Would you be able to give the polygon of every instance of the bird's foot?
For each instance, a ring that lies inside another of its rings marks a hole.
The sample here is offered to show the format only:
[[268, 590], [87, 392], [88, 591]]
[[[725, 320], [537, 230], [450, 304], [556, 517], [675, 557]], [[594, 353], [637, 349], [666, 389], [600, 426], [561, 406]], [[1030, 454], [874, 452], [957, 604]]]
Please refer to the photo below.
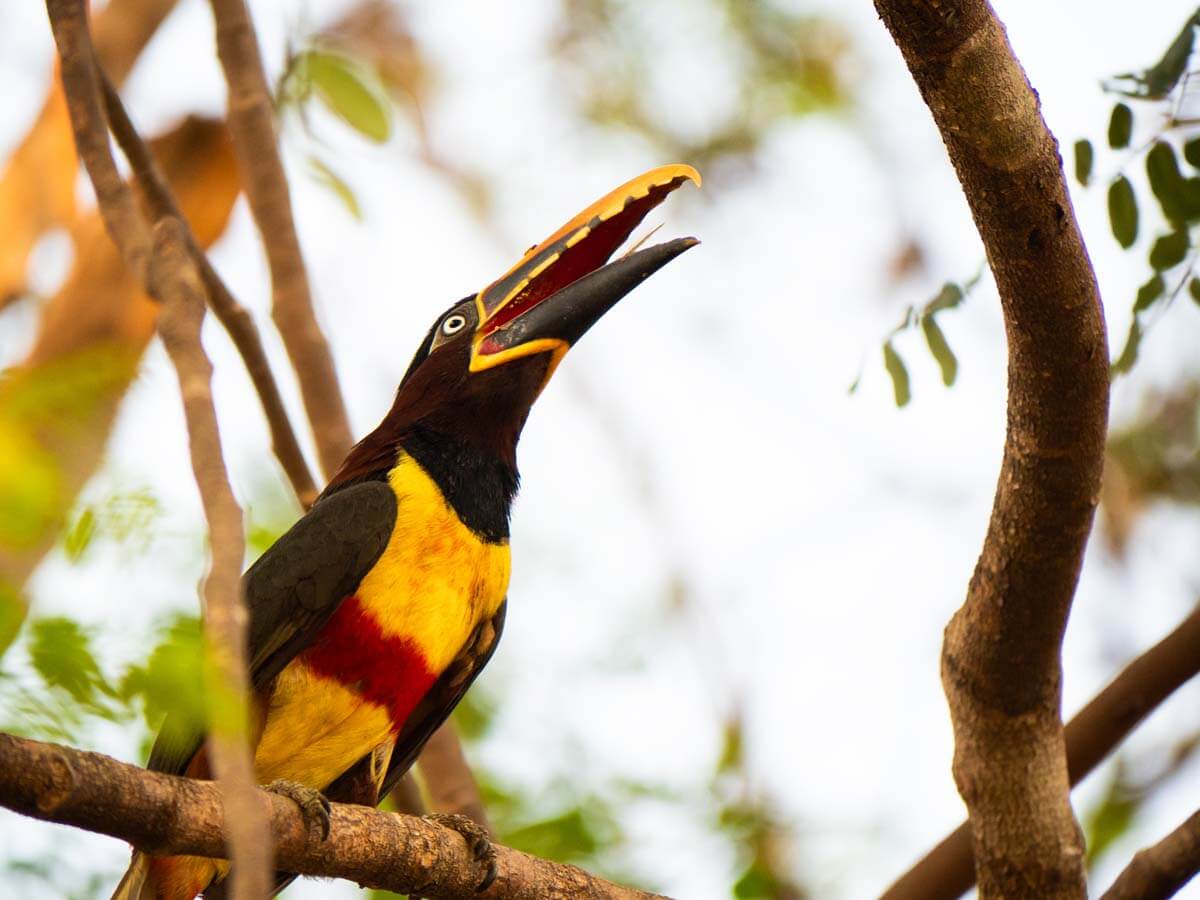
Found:
[[426, 820], [454, 830], [462, 836], [475, 859], [485, 867], [484, 876], [475, 891], [482, 892], [488, 889], [497, 877], [497, 853], [486, 830], [476, 822], [465, 815], [454, 813], [433, 813], [422, 817]]
[[303, 819], [310, 834], [315, 831], [319, 832], [322, 841], [330, 836], [331, 822], [330, 817], [331, 809], [330, 802], [321, 792], [297, 782], [284, 779], [278, 779], [265, 786], [266, 791], [291, 799], [300, 809]]

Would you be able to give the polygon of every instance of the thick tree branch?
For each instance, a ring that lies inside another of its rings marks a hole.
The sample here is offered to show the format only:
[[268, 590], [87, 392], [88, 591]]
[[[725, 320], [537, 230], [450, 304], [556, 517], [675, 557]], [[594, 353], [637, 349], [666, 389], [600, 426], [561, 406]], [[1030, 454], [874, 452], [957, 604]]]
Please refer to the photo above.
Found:
[[1200, 810], [1158, 843], [1137, 853], [1130, 864], [1119, 876], [1110, 889], [1102, 895], [1101, 900], [1162, 900], [1173, 896], [1200, 871]]
[[988, 534], [964, 604], [947, 628], [941, 669], [955, 731], [955, 778], [970, 813], [981, 896], [1085, 897], [1083, 840], [1069, 803], [1069, 782], [1061, 717], [1061, 643], [1098, 496], [1107, 418], [1108, 358], [1099, 292], [1067, 193], [1056, 141], [1044, 123], [1037, 98], [1013, 54], [1002, 26], [985, 0], [876, 0], [876, 8], [900, 49], [942, 135], [984, 243], [1001, 298], [1009, 346], [1008, 426], [1003, 461]]
[[[1200, 611], [1200, 606], [1165, 638], [1134, 660], [1111, 682], [1073, 717], [1065, 729], [1069, 778], [1073, 787], [1081, 782], [1153, 711], [1183, 685], [1200, 672]], [[964, 822], [901, 877], [882, 895], [881, 900], [953, 900], [968, 891], [976, 881], [970, 825]]]
[[324, 475], [330, 477], [341, 463], [352, 445], [351, 432], [330, 348], [315, 317], [309, 284], [293, 220], [290, 193], [277, 146], [272, 99], [263, 70], [256, 35], [244, 0], [211, 0], [216, 29], [217, 47], [228, 88], [228, 119], [249, 204], [264, 244], [271, 276], [273, 295], [272, 314], [296, 372]]
[[[257, 392], [272, 438], [273, 449], [303, 508], [310, 507], [318, 492], [293, 429], [255, 324], [247, 310], [239, 303], [197, 243], [189, 228], [184, 237], [187, 248], [202, 277], [212, 309], [225, 328], [239, 352]], [[134, 178], [142, 190], [155, 219], [167, 217], [183, 221], [173, 196], [152, 155], [133, 125], [112, 83], [101, 73], [105, 104], [111, 130], [131, 166]]]
[[[331, 836], [323, 842], [311, 835], [294, 803], [277, 795], [259, 792], [254, 799], [269, 815], [279, 869], [303, 874], [350, 879], [364, 886], [435, 898], [479, 897], [483, 900], [545, 900], [549, 898], [610, 898], [614, 900], [653, 900], [657, 895], [612, 884], [569, 865], [553, 863], [505, 847], [497, 846], [498, 878], [487, 892], [475, 894], [481, 875], [479, 863], [456, 832], [418, 818], [382, 812], [363, 806], [333, 803]], [[0, 804], [23, 814], [116, 837], [148, 853], [160, 855], [191, 854], [214, 857], [225, 856], [222, 834], [227, 822], [218, 791], [211, 783], [149, 772], [102, 755], [0, 734]]]
[[211, 367], [199, 338], [205, 306], [203, 285], [186, 245], [183, 225], [175, 218], [160, 219], [152, 233], [140, 215], [131, 190], [120, 177], [109, 148], [108, 127], [102, 108], [98, 69], [91, 46], [83, 0], [47, 0], [47, 9], [59, 54], [63, 85], [79, 155], [91, 179], [106, 226], [128, 264], [152, 296], [164, 303], [159, 319], [160, 334], [177, 371], [188, 430], [193, 468], [209, 528], [212, 558], [204, 586], [206, 651], [217, 680], [209, 692], [221, 700], [210, 727], [209, 754], [230, 819], [233, 895], [240, 900], [267, 896], [271, 878], [269, 838], [264, 812], [256, 800], [252, 764], [246, 738], [248, 732], [246, 644], [247, 617], [240, 593], [240, 572], [245, 553], [241, 511], [233, 495], [225, 469], [211, 390]]

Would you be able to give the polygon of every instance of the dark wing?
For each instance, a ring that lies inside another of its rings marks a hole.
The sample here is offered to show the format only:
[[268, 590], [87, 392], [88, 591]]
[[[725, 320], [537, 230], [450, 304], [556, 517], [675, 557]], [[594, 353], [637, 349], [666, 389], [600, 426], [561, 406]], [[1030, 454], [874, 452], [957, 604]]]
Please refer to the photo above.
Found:
[[[249, 615], [248, 651], [251, 683], [256, 690], [264, 691], [284, 667], [311, 642], [346, 597], [352, 594], [382, 554], [394, 529], [397, 513], [397, 498], [388, 483], [374, 480], [351, 485], [321, 498], [299, 521], [261, 556], [243, 576], [242, 587]], [[176, 774], [184, 771], [202, 742], [201, 736], [180, 734], [168, 717], [151, 753], [148, 768]]]

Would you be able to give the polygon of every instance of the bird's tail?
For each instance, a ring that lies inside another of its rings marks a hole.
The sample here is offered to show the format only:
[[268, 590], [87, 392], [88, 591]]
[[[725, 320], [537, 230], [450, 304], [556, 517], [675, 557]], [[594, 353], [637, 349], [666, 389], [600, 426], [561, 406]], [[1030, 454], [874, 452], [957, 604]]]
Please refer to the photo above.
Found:
[[149, 861], [147, 855], [134, 850], [131, 863], [128, 869], [113, 893], [111, 900], [154, 900], [154, 894], [149, 875]]
[[113, 893], [111, 900], [192, 900], [227, 872], [227, 864], [220, 861], [200, 857], [182, 856], [152, 858], [138, 851], [134, 851], [130, 866]]

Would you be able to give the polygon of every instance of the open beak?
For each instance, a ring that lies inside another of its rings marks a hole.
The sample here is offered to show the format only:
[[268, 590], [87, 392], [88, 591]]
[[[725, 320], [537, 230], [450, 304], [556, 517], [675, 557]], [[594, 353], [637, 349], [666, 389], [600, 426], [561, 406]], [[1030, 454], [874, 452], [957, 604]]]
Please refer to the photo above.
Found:
[[565, 353], [608, 309], [654, 272], [699, 241], [688, 236], [632, 252], [609, 264], [608, 260], [652, 209], [687, 180], [700, 185], [701, 177], [691, 166], [676, 164], [653, 169], [622, 185], [585, 209], [540, 244], [530, 249], [512, 269], [476, 296], [478, 326], [472, 344], [470, 370], [476, 372], [535, 353], [551, 352], [550, 372]]

